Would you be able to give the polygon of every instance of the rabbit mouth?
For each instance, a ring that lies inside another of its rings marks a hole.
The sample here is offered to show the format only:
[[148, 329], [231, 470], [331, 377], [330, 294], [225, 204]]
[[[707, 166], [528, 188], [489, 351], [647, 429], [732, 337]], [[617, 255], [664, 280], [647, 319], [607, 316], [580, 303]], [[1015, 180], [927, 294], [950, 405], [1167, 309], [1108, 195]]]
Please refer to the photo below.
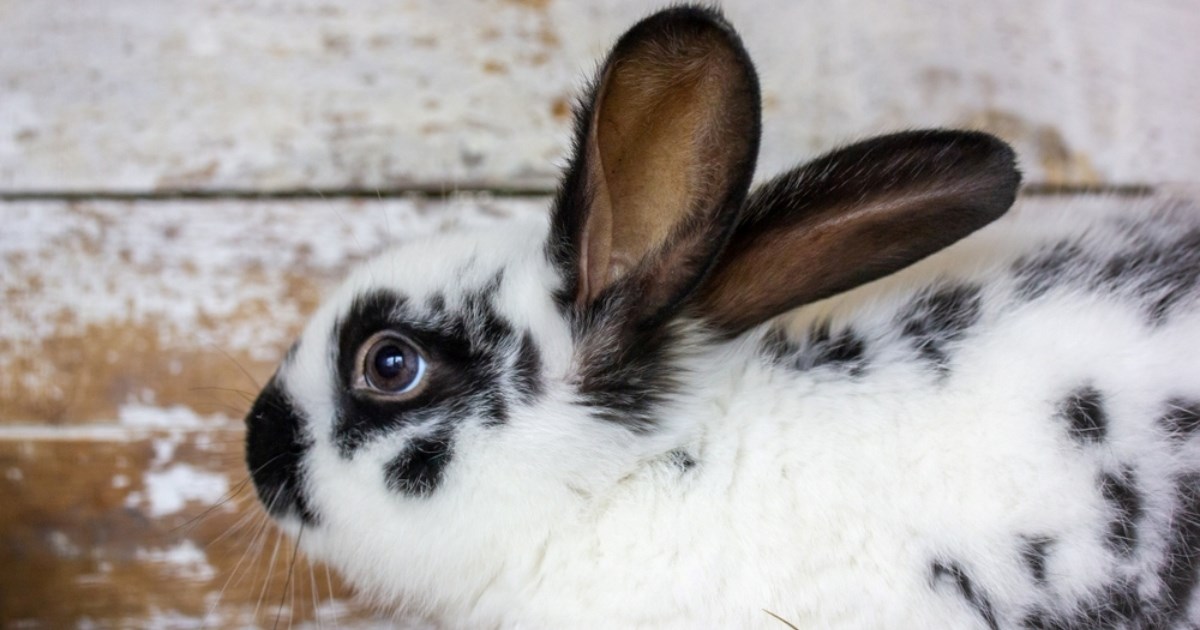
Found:
[[316, 524], [316, 516], [305, 494], [302, 461], [310, 445], [301, 430], [303, 418], [284, 391], [277, 378], [273, 378], [260, 393], [246, 419], [246, 462], [260, 500], [272, 517], [282, 521], [297, 518], [303, 525]]

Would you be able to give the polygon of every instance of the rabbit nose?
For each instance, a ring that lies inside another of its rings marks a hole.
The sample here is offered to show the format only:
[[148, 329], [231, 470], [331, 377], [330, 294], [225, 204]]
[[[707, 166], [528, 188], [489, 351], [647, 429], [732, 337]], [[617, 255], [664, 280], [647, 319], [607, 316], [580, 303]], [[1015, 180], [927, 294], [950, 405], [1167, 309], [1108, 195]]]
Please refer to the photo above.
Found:
[[246, 462], [261, 502], [275, 519], [284, 519], [294, 515], [306, 524], [315, 524], [316, 518], [306, 496], [302, 460], [309, 446], [301, 428], [304, 418], [291, 401], [277, 378], [273, 378], [259, 395], [246, 418]]

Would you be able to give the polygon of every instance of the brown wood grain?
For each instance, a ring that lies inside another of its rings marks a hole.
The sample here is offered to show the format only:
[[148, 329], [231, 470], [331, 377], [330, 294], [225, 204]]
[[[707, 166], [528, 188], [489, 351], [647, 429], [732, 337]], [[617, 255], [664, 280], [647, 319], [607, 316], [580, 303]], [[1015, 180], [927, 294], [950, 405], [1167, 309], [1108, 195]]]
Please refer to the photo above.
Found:
[[[140, 437], [117, 439], [0, 439], [0, 567], [0, 621], [15, 624], [34, 621], [46, 627], [73, 627], [86, 620], [110, 627], [191, 625], [215, 627], [250, 625], [270, 627], [278, 615], [286, 622], [314, 621], [346, 623], [371, 619], [368, 612], [349, 603], [349, 592], [323, 567], [291, 562], [291, 541], [280, 537], [254, 500], [241, 465], [240, 429], [191, 432], [152, 432]], [[146, 500], [147, 482], [155, 473], [168, 475], [182, 466], [229, 480], [229, 491], [217, 502], [192, 500], [168, 514], [157, 514], [154, 503]], [[168, 461], [158, 461], [165, 443], [175, 445]]]

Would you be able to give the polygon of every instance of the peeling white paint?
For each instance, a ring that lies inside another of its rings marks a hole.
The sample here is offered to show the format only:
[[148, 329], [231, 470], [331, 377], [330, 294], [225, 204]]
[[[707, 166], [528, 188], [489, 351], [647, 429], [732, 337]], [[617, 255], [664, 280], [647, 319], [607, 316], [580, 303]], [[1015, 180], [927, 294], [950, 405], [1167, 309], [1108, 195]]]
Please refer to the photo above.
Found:
[[[186, 463], [177, 463], [159, 471], [152, 471], [145, 473], [144, 480], [145, 493], [138, 497], [138, 503], [144, 502], [146, 512], [150, 517], [157, 518], [182, 511], [189, 502], [196, 502], [211, 506], [216, 504], [229, 492], [230, 486], [228, 480], [224, 475], [202, 470]], [[140, 493], [131, 493], [131, 497]]]

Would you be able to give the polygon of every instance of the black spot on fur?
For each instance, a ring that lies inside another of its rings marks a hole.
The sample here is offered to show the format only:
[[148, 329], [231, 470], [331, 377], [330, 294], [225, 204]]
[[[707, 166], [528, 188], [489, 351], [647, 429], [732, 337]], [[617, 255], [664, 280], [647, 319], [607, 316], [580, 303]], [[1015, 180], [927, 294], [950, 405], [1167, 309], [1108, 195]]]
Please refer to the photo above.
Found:
[[949, 345], [961, 339], [969, 328], [979, 320], [981, 313], [981, 287], [970, 285], [955, 285], [921, 293], [901, 314], [902, 334], [910, 340], [921, 357], [930, 362], [937, 371], [944, 374], [949, 370]]
[[981, 617], [990, 629], [995, 630], [999, 629], [993, 606], [985, 593], [978, 589], [962, 567], [955, 563], [949, 562], [936, 561], [931, 564], [931, 580], [935, 586], [941, 583], [950, 583]]
[[1159, 422], [1168, 434], [1176, 439], [1183, 440], [1200, 432], [1200, 402], [1177, 398], [1167, 401], [1168, 410]]
[[443, 427], [431, 434], [411, 440], [405, 447], [404, 451], [395, 457], [386, 465], [385, 472], [386, 483], [389, 489], [413, 497], [427, 497], [436, 490], [453, 455], [452, 442], [449, 430]]
[[540, 396], [543, 387], [541, 371], [542, 367], [540, 351], [534, 341], [530, 332], [526, 331], [521, 339], [516, 361], [513, 367], [513, 383], [522, 402], [529, 404]]
[[[1053, 287], [1060, 286], [1123, 296], [1140, 305], [1150, 326], [1162, 325], [1179, 304], [1200, 294], [1200, 230], [1173, 218], [1171, 212], [1162, 212], [1155, 216], [1144, 217], [1134, 220], [1125, 219], [1121, 234], [1127, 241], [1117, 254], [1103, 255], [1086, 252], [1078, 241], [1060, 241], [1036, 254], [1019, 259], [1013, 266], [1017, 296], [1032, 300], [1040, 297]], [[1180, 213], [1189, 215], [1194, 211], [1189, 208]]]
[[[1087, 630], [1117, 628], [1152, 630], [1173, 628], [1194, 630], [1197, 625], [1186, 617], [1196, 593], [1200, 571], [1200, 472], [1178, 477], [1176, 484], [1176, 504], [1165, 533], [1165, 549], [1154, 575], [1143, 570], [1135, 577], [1118, 579], [1082, 601], [1033, 611], [1025, 617], [1022, 624], [1024, 628], [1052, 630]], [[1125, 522], [1135, 522], [1142, 509], [1140, 496], [1133, 486], [1131, 472], [1126, 470], [1119, 475], [1109, 475], [1102, 480], [1103, 492], [1107, 500], [1115, 506]], [[1147, 590], [1140, 588], [1147, 579], [1159, 581], [1162, 588]], [[1124, 524], [1114, 522], [1114, 531], [1123, 539], [1132, 537], [1122, 532]], [[1143, 596], [1143, 592], [1156, 594]]]
[[1060, 404], [1059, 414], [1068, 421], [1068, 432], [1079, 444], [1100, 443], [1106, 438], [1108, 420], [1104, 407], [1102, 394], [1095, 388], [1091, 386], [1083, 386], [1074, 391]]
[[1200, 572], [1200, 473], [1190, 473], [1177, 479], [1176, 505], [1168, 530], [1165, 562], [1160, 574], [1166, 593], [1163, 603], [1163, 617], [1165, 621], [1172, 622], [1183, 618], [1196, 594]]
[[[481, 288], [465, 295], [451, 308], [437, 309], [438, 296], [431, 297], [429, 308], [416, 308], [409, 300], [392, 292], [380, 290], [357, 298], [348, 313], [335, 324], [333, 332], [337, 353], [338, 380], [340, 385], [338, 413], [334, 428], [334, 440], [341, 454], [347, 458], [361, 445], [376, 436], [386, 434], [402, 426], [427, 424], [438, 420], [481, 417], [486, 425], [502, 424], [508, 420], [508, 403], [499, 385], [520, 343], [512, 327], [495, 312], [491, 301], [501, 281], [498, 275]], [[419, 346], [426, 356], [428, 384], [420, 395], [411, 400], [397, 401], [358, 392], [352, 382], [358, 349], [371, 335], [383, 330], [391, 330], [406, 336]]]
[[693, 457], [686, 451], [681, 449], [669, 451], [668, 456], [670, 464], [682, 473], [687, 472], [695, 467], [697, 463]]
[[1138, 597], [1135, 583], [1121, 581], [1103, 589], [1093, 597], [1070, 607], [1071, 613], [1066, 615], [1047, 610], [1037, 610], [1027, 616], [1022, 622], [1022, 627], [1034, 630], [1105, 630], [1119, 628], [1134, 628], [1148, 630], [1167, 627], [1148, 620], [1155, 618], [1153, 614], [1144, 609]]
[[843, 329], [835, 335], [831, 333], [831, 324], [826, 321], [815, 325], [802, 343], [791, 341], [781, 329], [773, 329], [764, 337], [761, 347], [762, 352], [775, 363], [787, 366], [795, 370], [804, 371], [825, 367], [842, 371], [852, 376], [860, 376], [866, 368], [865, 341], [850, 328]]
[[1052, 287], [1065, 281], [1078, 272], [1084, 259], [1083, 252], [1077, 243], [1062, 241], [1035, 255], [1019, 258], [1013, 268], [1017, 279], [1017, 295], [1027, 299], [1034, 299], [1042, 296]]
[[1039, 537], [1031, 537], [1024, 540], [1021, 547], [1021, 555], [1036, 583], [1043, 585], [1047, 582], [1046, 565], [1049, 548], [1052, 542], [1051, 538]]
[[1161, 240], [1142, 239], [1138, 246], [1107, 261], [1100, 275], [1099, 281], [1102, 286], [1109, 287], [1129, 286], [1143, 302], [1151, 324], [1158, 324], [1165, 320], [1172, 308], [1185, 298], [1196, 293], [1200, 282], [1200, 229], [1191, 229], [1175, 239]]
[[445, 296], [441, 293], [436, 293], [428, 299], [428, 303], [429, 309], [432, 313], [440, 315], [446, 311], [446, 301]]
[[1111, 506], [1115, 515], [1111, 523], [1106, 541], [1113, 550], [1126, 557], [1132, 554], [1137, 542], [1137, 522], [1143, 510], [1143, 499], [1136, 485], [1136, 479], [1131, 469], [1126, 468], [1117, 474], [1106, 473], [1101, 476], [1100, 489], [1104, 498]]
[[302, 431], [304, 419], [276, 379], [272, 379], [259, 395], [246, 418], [246, 463], [261, 501], [273, 516], [279, 518], [294, 514], [307, 524], [315, 523], [317, 518], [304, 493], [304, 469], [301, 465], [301, 460], [309, 445]]

